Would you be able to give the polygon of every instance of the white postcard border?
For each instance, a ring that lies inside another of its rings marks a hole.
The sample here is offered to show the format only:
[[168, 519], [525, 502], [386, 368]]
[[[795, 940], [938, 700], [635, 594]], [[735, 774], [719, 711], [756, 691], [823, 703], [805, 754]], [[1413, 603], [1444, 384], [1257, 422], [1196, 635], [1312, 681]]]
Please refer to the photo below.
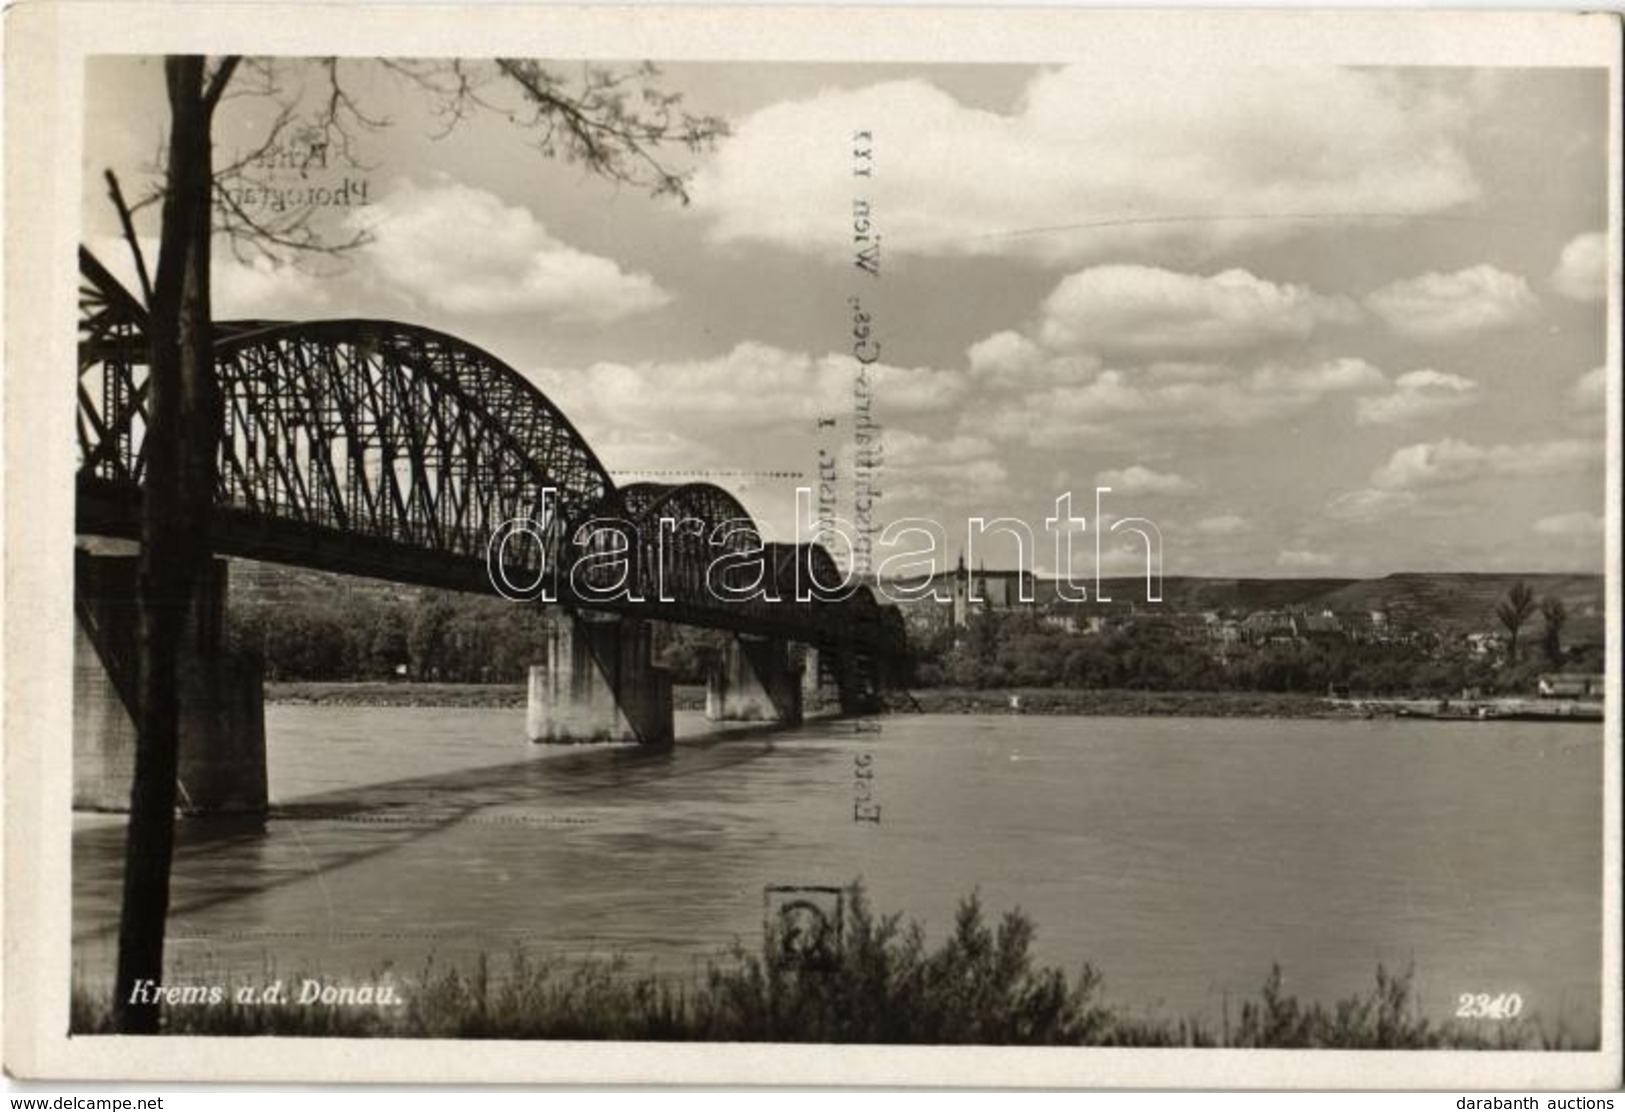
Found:
[[[88, 3], [28, 4], [6, 12], [6, 366], [3, 403], [4, 487], [4, 1058], [7, 1069], [22, 1076], [83, 1079], [852, 1085], [1329, 1088], [1602, 1088], [1620, 1082], [1620, 406], [1620, 20], [1609, 14], [1498, 12], [1118, 11], [881, 8], [757, 7], [555, 7], [230, 3]], [[656, 60], [1055, 61], [1154, 53], [1161, 64], [1364, 63], [1609, 67], [1611, 74], [1609, 377], [1607, 738], [1605, 756], [1602, 1048], [1595, 1052], [1374, 1052], [888, 1047], [67, 1036], [70, 936], [71, 639], [73, 458], [68, 439], [50, 433], [72, 425], [74, 402], [68, 376], [50, 370], [74, 365], [76, 254], [80, 210], [83, 60], [96, 53], [248, 52], [264, 54], [489, 55], [498, 49], [550, 57], [651, 58]]]

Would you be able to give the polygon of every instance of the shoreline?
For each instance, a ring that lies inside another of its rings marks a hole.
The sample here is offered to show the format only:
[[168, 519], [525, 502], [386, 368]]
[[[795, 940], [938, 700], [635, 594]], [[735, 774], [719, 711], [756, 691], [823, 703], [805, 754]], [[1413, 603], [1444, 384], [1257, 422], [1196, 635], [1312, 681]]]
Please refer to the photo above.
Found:
[[[898, 713], [955, 714], [1012, 714], [1011, 697], [1019, 698], [1019, 713], [1036, 715], [1300, 718], [1339, 718], [1359, 715], [1321, 696], [1304, 694], [1239, 692], [1158, 692], [1121, 689], [994, 689], [936, 688], [914, 691], [912, 703], [892, 705]], [[411, 707], [523, 709], [528, 695], [524, 684], [469, 684], [386, 681], [332, 682], [266, 681], [264, 698], [267, 705], [358, 707]], [[672, 691], [676, 710], [703, 710], [706, 690], [700, 685], [677, 685]]]
[[[892, 701], [889, 710], [900, 714], [1301, 719], [1416, 719], [1446, 721], [1503, 721], [1525, 718], [1557, 722], [1602, 723], [1602, 707], [1564, 701], [1509, 697], [1474, 700], [1387, 697], [1363, 699], [1338, 698], [1302, 693], [1222, 691], [1150, 691], [1121, 689], [997, 688], [983, 689], [944, 687], [918, 690]], [[263, 699], [268, 706], [401, 707], [464, 709], [524, 709], [528, 697], [525, 684], [412, 682], [407, 681], [266, 681]], [[672, 691], [675, 710], [703, 711], [706, 697], [703, 685], [676, 685]], [[821, 702], [809, 706], [809, 711], [831, 709]]]
[[[1426, 1008], [1413, 964], [1391, 970], [1377, 960], [1373, 985], [1322, 1002], [1287, 992], [1281, 963], [1273, 962], [1256, 991], [1240, 995], [1237, 1021], [1232, 1024], [1228, 993], [1222, 1018], [1111, 999], [1100, 971], [1086, 960], [1076, 973], [1040, 960], [1032, 944], [1039, 925], [1019, 908], [996, 914], [974, 893], [959, 900], [952, 926], [927, 949], [924, 921], [877, 910], [859, 880], [840, 887], [844, 902], [812, 912], [827, 925], [835, 915], [843, 928], [811, 950], [797, 948], [786, 918], [766, 927], [758, 950], [736, 941], [689, 971], [633, 970], [623, 955], [556, 962], [515, 947], [503, 957], [478, 949], [471, 963], [425, 959], [416, 976], [388, 966], [362, 975], [311, 971], [243, 978], [221, 967], [194, 968], [163, 988], [164, 1033], [218, 1036], [573, 1039], [677, 1042], [1086, 1046], [1374, 1049], [1582, 1050], [1599, 1045], [1587, 1023], [1525, 1012], [1520, 994], [1485, 995], [1477, 1016]], [[111, 984], [83, 977], [77, 967], [70, 990], [69, 1030], [78, 1036], [112, 1033]]]

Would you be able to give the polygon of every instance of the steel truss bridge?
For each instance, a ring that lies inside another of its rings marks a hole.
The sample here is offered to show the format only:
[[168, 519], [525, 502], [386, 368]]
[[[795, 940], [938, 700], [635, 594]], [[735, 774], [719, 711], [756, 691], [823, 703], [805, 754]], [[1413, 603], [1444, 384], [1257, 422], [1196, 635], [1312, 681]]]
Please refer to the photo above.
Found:
[[[835, 561], [822, 546], [763, 543], [750, 515], [730, 493], [709, 483], [616, 485], [591, 448], [561, 410], [512, 367], [470, 343], [427, 328], [381, 320], [344, 319], [295, 322], [249, 320], [215, 322], [215, 369], [224, 409], [210, 541], [215, 553], [420, 585], [489, 593], [493, 587], [488, 561], [493, 536], [504, 530], [499, 559], [508, 583], [545, 590], [548, 599], [568, 608], [613, 612], [793, 641], [881, 662], [899, 659], [905, 646], [901, 617], [863, 586], [844, 587]], [[79, 303], [77, 529], [82, 534], [139, 539], [149, 361], [145, 307], [82, 247]]]

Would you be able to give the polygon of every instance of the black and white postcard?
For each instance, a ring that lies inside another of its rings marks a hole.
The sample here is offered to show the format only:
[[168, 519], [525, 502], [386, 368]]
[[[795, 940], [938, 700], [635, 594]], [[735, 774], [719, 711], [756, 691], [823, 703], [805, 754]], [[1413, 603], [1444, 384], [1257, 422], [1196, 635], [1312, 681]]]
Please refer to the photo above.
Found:
[[1611, 15], [918, 9], [55, 4], [8, 12], [5, 447], [6, 1068], [28, 1077], [1108, 1086], [1597, 1087], [1619, 1083], [1620, 21]]

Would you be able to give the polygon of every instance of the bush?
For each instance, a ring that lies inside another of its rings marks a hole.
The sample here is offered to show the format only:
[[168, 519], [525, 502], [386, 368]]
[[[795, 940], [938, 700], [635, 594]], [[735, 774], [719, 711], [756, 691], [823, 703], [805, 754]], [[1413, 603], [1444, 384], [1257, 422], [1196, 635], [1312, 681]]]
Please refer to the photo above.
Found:
[[1087, 965], [1073, 983], [1059, 969], [1035, 969], [1030, 951], [1035, 927], [1021, 911], [1006, 912], [996, 929], [986, 926], [978, 896], [961, 901], [951, 936], [935, 951], [927, 951], [921, 926], [916, 921], [904, 929], [899, 915], [875, 917], [860, 887], [852, 890], [846, 939], [827, 966], [786, 959], [782, 940], [769, 934], [761, 957], [736, 950], [734, 966], [710, 971], [703, 991], [693, 999], [699, 1028], [708, 1039], [824, 1042], [1029, 1045], [1079, 1044], [1096, 1040], [1109, 1016], [1093, 999], [1101, 978]]
[[1433, 1027], [1420, 1013], [1412, 994], [1413, 969], [1394, 977], [1379, 963], [1376, 973], [1376, 989], [1370, 994], [1342, 999], [1329, 1012], [1319, 1004], [1303, 1005], [1295, 998], [1282, 995], [1282, 970], [1275, 964], [1263, 987], [1260, 1001], [1244, 1003], [1233, 1045], [1244, 1047], [1371, 1049], [1432, 1049], [1448, 1045], [1448, 1032]]
[[[700, 978], [677, 979], [633, 973], [624, 959], [564, 963], [535, 961], [516, 948], [499, 978], [482, 954], [471, 973], [428, 965], [404, 1007], [377, 1008], [329, 1005], [238, 1005], [228, 987], [224, 1004], [165, 1006], [164, 1031], [172, 1034], [355, 1036], [662, 1041], [1235, 1047], [1374, 1049], [1577, 1049], [1581, 1046], [1562, 1025], [1550, 1034], [1535, 1020], [1498, 1024], [1489, 1038], [1480, 1027], [1429, 1023], [1414, 1000], [1412, 971], [1396, 977], [1378, 965], [1375, 990], [1325, 1006], [1284, 995], [1281, 969], [1274, 966], [1257, 1000], [1243, 1002], [1238, 1025], [1216, 1032], [1197, 1019], [1128, 1015], [1101, 1002], [1102, 977], [1086, 963], [1074, 980], [1058, 969], [1034, 965], [1034, 923], [1015, 909], [990, 928], [976, 894], [961, 901], [950, 936], [930, 950], [920, 923], [873, 912], [860, 885], [850, 889], [843, 942], [813, 960], [791, 953], [787, 940], [769, 931], [758, 953], [736, 946]], [[70, 1032], [78, 1034], [110, 1032], [109, 1001], [76, 986], [70, 1002]]]

